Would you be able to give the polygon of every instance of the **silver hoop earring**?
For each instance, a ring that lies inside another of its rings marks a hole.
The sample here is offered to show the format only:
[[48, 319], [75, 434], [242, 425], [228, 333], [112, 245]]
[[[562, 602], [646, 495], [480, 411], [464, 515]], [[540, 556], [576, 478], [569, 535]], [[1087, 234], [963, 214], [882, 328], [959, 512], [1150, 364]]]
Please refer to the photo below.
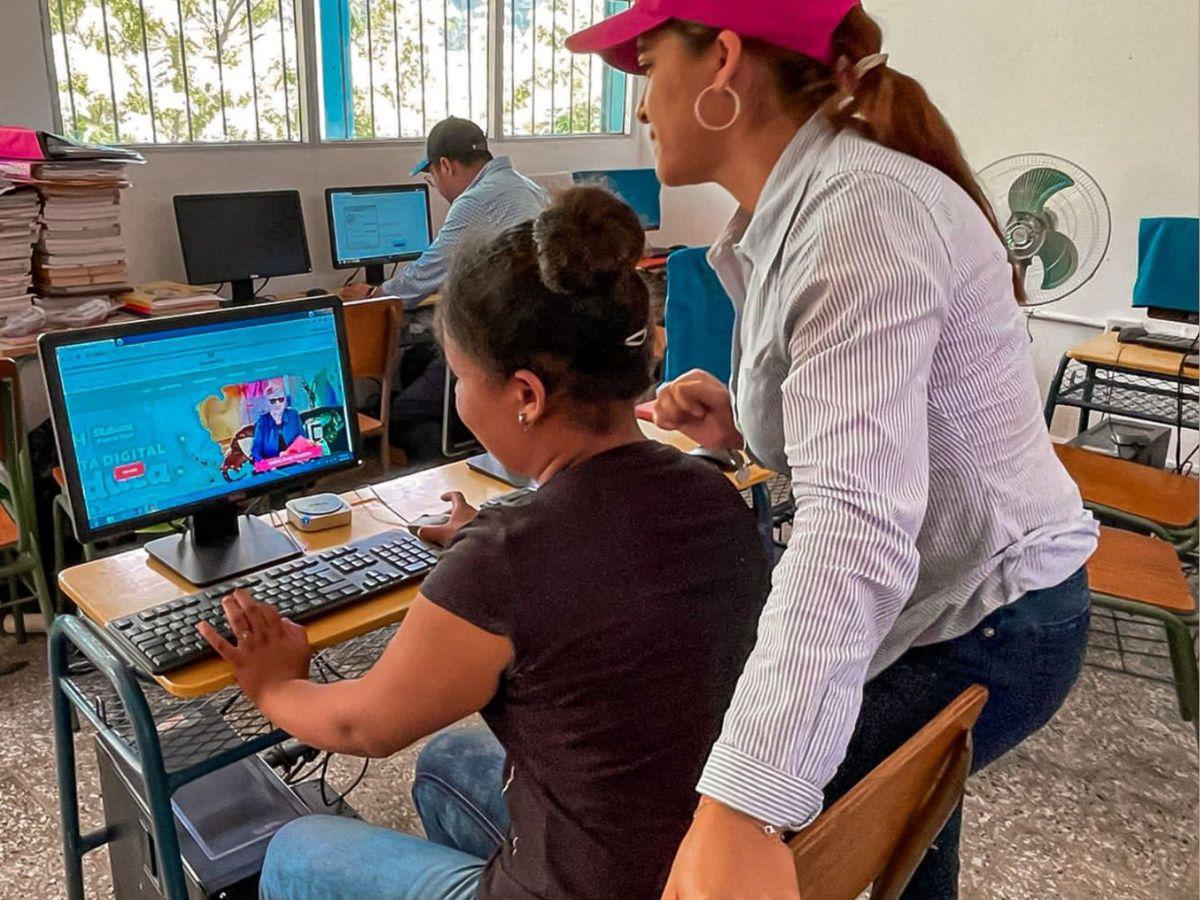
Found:
[[733, 97], [734, 107], [733, 115], [727, 123], [717, 126], [711, 124], [704, 119], [700, 106], [702, 99], [711, 91], [716, 89], [711, 85], [703, 90], [697, 97], [694, 104], [694, 115], [698, 123], [706, 130], [714, 132], [724, 131], [731, 127], [740, 117], [741, 103], [739, 94], [732, 88], [728, 86], [722, 89]]

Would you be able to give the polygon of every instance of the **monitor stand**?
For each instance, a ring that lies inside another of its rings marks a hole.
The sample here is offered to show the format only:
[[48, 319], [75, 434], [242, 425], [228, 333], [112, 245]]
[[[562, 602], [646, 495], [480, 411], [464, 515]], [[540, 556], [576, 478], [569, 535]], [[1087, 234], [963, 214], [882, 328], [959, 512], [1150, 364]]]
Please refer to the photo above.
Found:
[[255, 295], [252, 279], [237, 279], [230, 281], [231, 295], [231, 299], [221, 304], [224, 306], [237, 306], [251, 303], [255, 301]]
[[186, 532], [154, 540], [144, 546], [149, 555], [196, 586], [206, 586], [301, 555], [302, 551], [287, 533], [279, 531], [257, 517], [240, 514], [233, 504], [221, 504], [211, 509], [191, 515]]
[[373, 286], [379, 286], [383, 284], [386, 278], [383, 264], [369, 264], [364, 267], [364, 275], [366, 283]]

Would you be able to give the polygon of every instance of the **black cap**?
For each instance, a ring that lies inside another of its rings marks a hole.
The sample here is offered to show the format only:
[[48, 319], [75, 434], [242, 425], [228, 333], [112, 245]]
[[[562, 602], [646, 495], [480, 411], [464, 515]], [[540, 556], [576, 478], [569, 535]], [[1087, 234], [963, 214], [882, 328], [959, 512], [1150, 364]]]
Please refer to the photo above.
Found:
[[474, 122], [456, 117], [449, 117], [436, 124], [427, 136], [426, 157], [410, 172], [413, 177], [428, 170], [431, 161], [446, 158], [462, 161], [469, 159], [477, 153], [488, 150], [486, 134]]

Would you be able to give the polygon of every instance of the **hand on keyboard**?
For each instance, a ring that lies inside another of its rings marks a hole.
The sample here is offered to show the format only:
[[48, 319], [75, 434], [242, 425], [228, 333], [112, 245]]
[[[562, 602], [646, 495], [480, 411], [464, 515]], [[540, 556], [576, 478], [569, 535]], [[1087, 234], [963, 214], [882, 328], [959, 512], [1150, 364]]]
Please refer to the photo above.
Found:
[[471, 506], [461, 492], [450, 492], [442, 495], [441, 499], [451, 503], [451, 512], [449, 521], [442, 525], [425, 527], [418, 530], [417, 535], [421, 540], [444, 548], [461, 528], [475, 519], [478, 514], [478, 510]]
[[231, 643], [206, 621], [201, 621], [196, 628], [211, 647], [229, 664], [240, 687], [251, 701], [259, 704], [263, 691], [273, 684], [296, 679], [308, 680], [311, 651], [305, 627], [282, 617], [273, 606], [255, 601], [247, 590], [239, 589], [220, 601], [228, 627], [237, 644]]

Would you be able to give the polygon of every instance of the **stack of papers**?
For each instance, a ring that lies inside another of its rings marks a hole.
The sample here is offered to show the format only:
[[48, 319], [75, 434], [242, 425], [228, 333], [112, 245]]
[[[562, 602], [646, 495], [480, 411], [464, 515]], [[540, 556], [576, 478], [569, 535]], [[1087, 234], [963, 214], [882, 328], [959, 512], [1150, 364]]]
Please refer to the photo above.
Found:
[[215, 309], [221, 305], [222, 298], [209, 289], [170, 281], [160, 281], [139, 285], [135, 290], [119, 295], [117, 299], [127, 311], [146, 316], [159, 316]]
[[37, 240], [39, 231], [38, 216], [39, 202], [37, 193], [30, 189], [19, 189], [12, 183], [0, 177], [0, 320], [29, 308], [30, 302], [32, 244]]
[[98, 296], [106, 296], [129, 289], [125, 248], [120, 225], [120, 190], [128, 186], [124, 163], [83, 160], [72, 162], [0, 162], [0, 173], [12, 181], [35, 187], [42, 201], [41, 230], [33, 257], [33, 279], [38, 293], [44, 298], [78, 298], [79, 302]]

